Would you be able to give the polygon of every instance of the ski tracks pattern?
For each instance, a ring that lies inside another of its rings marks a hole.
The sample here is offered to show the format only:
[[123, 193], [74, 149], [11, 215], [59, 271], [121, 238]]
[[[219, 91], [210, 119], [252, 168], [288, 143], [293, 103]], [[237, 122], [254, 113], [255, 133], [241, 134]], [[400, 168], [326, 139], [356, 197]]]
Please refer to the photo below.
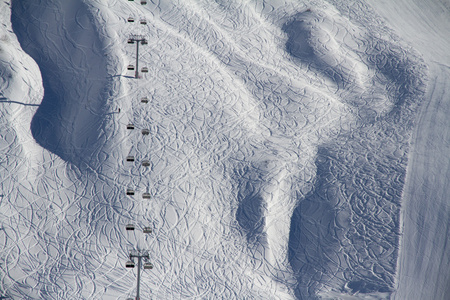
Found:
[[[147, 5], [119, 0], [80, 2], [72, 27], [91, 32], [99, 40], [93, 51], [73, 58], [56, 45], [55, 55], [77, 71], [79, 87], [55, 92], [57, 98], [77, 100], [71, 104], [79, 113], [75, 120], [68, 121], [57, 115], [53, 124], [61, 127], [60, 132], [79, 132], [78, 136], [60, 138], [81, 149], [67, 155], [51, 142], [44, 147], [62, 157], [68, 164], [44, 149], [37, 160], [42, 162], [32, 188], [8, 189], [9, 205], [24, 208], [4, 221], [6, 237], [2, 242], [2, 259], [9, 266], [2, 278], [3, 289], [10, 294], [29, 298], [70, 299], [124, 299], [134, 294], [135, 272], [124, 267], [129, 252], [136, 248], [148, 250], [154, 269], [142, 275], [142, 296], [148, 298], [239, 298], [272, 299], [309, 298], [334, 293], [387, 295], [394, 286], [399, 230], [399, 210], [411, 127], [422, 90], [423, 67], [413, 52], [387, 40], [395, 40], [376, 18], [365, 20], [364, 6], [320, 2], [262, 1], [148, 1]], [[142, 34], [150, 43], [140, 46], [140, 65], [150, 71], [137, 81], [126, 67], [135, 62], [135, 45], [126, 44], [130, 34]], [[126, 233], [123, 227], [129, 222], [153, 226], [154, 234]], [[88, 65], [95, 58], [99, 79], [94, 84], [84, 79], [83, 62]], [[14, 132], [2, 131], [2, 147], [13, 149]], [[81, 34], [75, 41], [81, 49], [90, 42]], [[90, 131], [81, 125], [98, 127], [101, 131]], [[53, 62], [35, 60], [49, 68]], [[54, 35], [44, 40], [57, 45]], [[9, 174], [20, 173], [18, 169], [8, 167]], [[91, 156], [82, 148], [91, 144]], [[133, 156], [135, 161], [126, 161], [126, 156]], [[141, 196], [148, 192], [150, 200]]]

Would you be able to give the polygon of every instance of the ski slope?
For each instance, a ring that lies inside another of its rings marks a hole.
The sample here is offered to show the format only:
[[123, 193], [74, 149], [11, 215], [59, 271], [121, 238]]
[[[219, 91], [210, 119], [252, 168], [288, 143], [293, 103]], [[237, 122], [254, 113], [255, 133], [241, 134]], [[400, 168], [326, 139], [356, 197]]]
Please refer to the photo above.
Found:
[[[141, 273], [141, 299], [446, 299], [449, 279], [448, 223], [450, 208], [446, 200], [448, 132], [446, 122], [450, 62], [448, 53], [449, 7], [437, 0], [424, 7], [419, 1], [387, 3], [383, 0], [357, 1], [311, 1], [269, 0], [265, 1], [151, 0], [142, 6], [140, 1], [110, 0], [16, 0], [1, 3], [0, 81], [0, 146], [4, 154], [0, 161], [0, 266], [0, 296], [16, 299], [128, 299], [136, 294], [136, 270], [124, 268], [130, 251], [147, 250], [154, 268]], [[126, 43], [132, 34], [145, 36], [149, 44], [139, 46], [139, 67], [149, 69], [137, 80], [127, 66], [135, 64], [135, 44]], [[139, 229], [131, 233], [124, 229], [131, 222]], [[145, 234], [138, 228], [152, 226], [153, 234]]]
[[429, 72], [426, 96], [426, 101], [420, 109], [412, 141], [403, 200], [403, 240], [399, 259], [398, 280], [398, 288], [394, 296], [395, 299], [448, 299], [450, 276], [449, 270], [450, 261], [448, 221], [450, 217], [450, 207], [448, 199], [448, 178], [449, 162], [448, 155], [449, 125], [447, 116], [449, 112], [448, 101], [450, 97], [448, 90], [450, 75], [450, 55], [448, 51], [450, 43], [446, 37], [450, 31], [450, 7], [447, 1], [433, 1], [422, 3], [418, 1], [396, 1], [396, 3], [389, 3], [382, 1], [373, 1], [378, 12], [384, 16], [397, 32], [415, 46], [422, 54], [428, 66]]

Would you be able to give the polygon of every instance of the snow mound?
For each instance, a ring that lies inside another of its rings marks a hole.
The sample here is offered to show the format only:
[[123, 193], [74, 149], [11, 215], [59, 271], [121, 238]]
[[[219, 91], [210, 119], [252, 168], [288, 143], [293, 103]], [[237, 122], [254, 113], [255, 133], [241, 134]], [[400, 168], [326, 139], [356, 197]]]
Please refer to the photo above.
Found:
[[288, 35], [286, 50], [301, 64], [325, 79], [332, 82], [341, 101], [351, 106], [358, 125], [350, 130], [341, 130], [335, 139], [319, 146], [316, 162], [316, 178], [312, 190], [300, 201], [291, 218], [289, 255], [291, 265], [298, 278], [297, 294], [301, 297], [325, 290], [344, 291], [353, 294], [389, 293], [394, 288], [400, 231], [399, 212], [405, 176], [409, 140], [412, 129], [411, 122], [424, 91], [422, 62], [386, 38], [381, 38], [342, 16], [337, 16], [335, 11], [322, 12], [310, 9], [296, 15], [282, 27]]
[[[23, 48], [38, 64], [41, 70], [45, 93], [42, 102], [31, 123], [31, 130], [36, 141], [44, 148], [49, 150], [71, 163], [78, 165], [82, 162], [86, 164], [91, 164], [96, 161], [100, 151], [97, 146], [105, 143], [104, 123], [108, 116], [107, 112], [111, 104], [107, 99], [106, 89], [111, 82], [111, 76], [107, 72], [107, 62], [105, 46], [102, 42], [86, 5], [76, 1], [43, 5], [35, 4], [31, 2], [22, 1], [13, 3], [13, 25]], [[29, 16], [32, 11], [33, 17]]]
[[[141, 297], [168, 298], [297, 299], [353, 297], [387, 298], [394, 289], [401, 230], [400, 209], [411, 133], [416, 111], [423, 96], [424, 65], [416, 53], [399, 41], [369, 9], [339, 4], [280, 1], [250, 2], [232, 1], [147, 1], [146, 6], [137, 1], [72, 1], [61, 3], [48, 0], [13, 1], [12, 23], [21, 47], [39, 64], [41, 79], [35, 65], [29, 73], [2, 65], [4, 72], [25, 80], [15, 80], [4, 76], [5, 100], [20, 102], [20, 89], [31, 95], [28, 103], [40, 104], [31, 121], [31, 113], [21, 129], [31, 140], [28, 125], [36, 142], [32, 150], [21, 146], [26, 145], [10, 127], [18, 127], [13, 109], [5, 112], [9, 120], [2, 128], [2, 146], [8, 154], [8, 169], [2, 169], [2, 200], [2, 225], [6, 234], [2, 241], [2, 262], [9, 267], [1, 277], [4, 294], [30, 299], [124, 299], [135, 294], [136, 272], [123, 267], [129, 253], [135, 249], [148, 250], [154, 269], [142, 275]], [[139, 66], [149, 69], [137, 81], [126, 67], [135, 63], [136, 45], [126, 43], [131, 34], [143, 35], [150, 43], [140, 46]], [[129, 222], [153, 227], [153, 234], [126, 233], [123, 226]], [[22, 53], [19, 61], [31, 60], [16, 45], [13, 54]], [[32, 175], [24, 176], [26, 163], [34, 166]]]

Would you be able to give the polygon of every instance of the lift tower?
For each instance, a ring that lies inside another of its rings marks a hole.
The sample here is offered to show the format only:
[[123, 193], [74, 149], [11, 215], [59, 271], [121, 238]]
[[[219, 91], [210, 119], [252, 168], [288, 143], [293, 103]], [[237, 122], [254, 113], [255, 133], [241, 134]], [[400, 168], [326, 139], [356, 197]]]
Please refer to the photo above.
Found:
[[[129, 253], [129, 260], [125, 263], [126, 268], [134, 268], [135, 266], [134, 258], [137, 258], [137, 266], [138, 268], [137, 273], [137, 277], [136, 300], [140, 300], [140, 280], [141, 266], [143, 265], [144, 270], [145, 269], [153, 269], [153, 265], [149, 260], [149, 255], [148, 251], [136, 250]], [[127, 224], [126, 226], [126, 230], [129, 231], [133, 231], [136, 229], [135, 228], [134, 224]], [[143, 233], [147, 234], [152, 233], [152, 231], [151, 227], [144, 227], [143, 229]], [[144, 259], [144, 264], [142, 264], [142, 259]]]
[[139, 44], [145, 45], [149, 43], [148, 42], [143, 36], [139, 35], [132, 35], [128, 40], [128, 44], [132, 44], [136, 43], [136, 62], [135, 77], [136, 79], [139, 78], [139, 68], [138, 64], [139, 54]]

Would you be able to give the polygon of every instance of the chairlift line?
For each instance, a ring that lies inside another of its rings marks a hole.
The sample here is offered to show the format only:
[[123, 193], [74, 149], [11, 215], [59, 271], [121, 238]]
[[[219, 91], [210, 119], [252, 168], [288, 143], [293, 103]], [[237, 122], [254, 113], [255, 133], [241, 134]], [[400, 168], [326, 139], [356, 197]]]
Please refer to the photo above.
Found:
[[[135, 259], [137, 259], [137, 282], [136, 295], [135, 299], [140, 299], [140, 277], [141, 265], [144, 270], [151, 270], [154, 266], [149, 260], [148, 250], [144, 252], [138, 251], [135, 253], [129, 253], [129, 259], [125, 264], [125, 268], [133, 268], [136, 266]], [[139, 73], [139, 44], [147, 46], [148, 42], [142, 35], [131, 35], [126, 42], [129, 44], [136, 44], [136, 65], [129, 64], [127, 68], [129, 70], [135, 70], [135, 79], [140, 78]], [[135, 231], [135, 224], [130, 223], [125, 226], [126, 231]], [[152, 228], [147, 226], [142, 229], [144, 234], [148, 234], [152, 233]], [[145, 159], [140, 163], [145, 167], [149, 167], [151, 164], [149, 160]], [[128, 155], [125, 160], [133, 163], [135, 160], [134, 156]], [[150, 135], [150, 129], [142, 129], [141, 131], [142, 135]], [[127, 188], [126, 193], [128, 195], [134, 195], [135, 191], [131, 188]], [[143, 199], [150, 199], [150, 193], [147, 192], [142, 194]], [[127, 130], [132, 130], [136, 128], [132, 123], [127, 124]], [[148, 97], [141, 97], [141, 103], [149, 103]], [[148, 73], [149, 71], [148, 67], [142, 67], [141, 72], [144, 73]], [[134, 23], [135, 19], [131, 16], [127, 18], [127, 22]], [[143, 25], [147, 24], [146, 19], [139, 19], [139, 23]], [[147, 4], [147, 0], [140, 0], [140, 4], [143, 5]], [[144, 262], [142, 265], [142, 258]], [[128, 0], [133, 1], [135, 0]]]

